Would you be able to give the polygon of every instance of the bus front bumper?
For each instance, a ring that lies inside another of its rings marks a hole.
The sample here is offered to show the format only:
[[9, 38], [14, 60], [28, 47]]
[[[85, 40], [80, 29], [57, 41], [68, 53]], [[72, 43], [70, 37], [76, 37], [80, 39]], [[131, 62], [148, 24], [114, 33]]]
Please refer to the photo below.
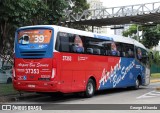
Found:
[[58, 89], [58, 82], [56, 81], [25, 81], [13, 80], [13, 86], [16, 90], [20, 91], [35, 92], [56, 92], [60, 91]]

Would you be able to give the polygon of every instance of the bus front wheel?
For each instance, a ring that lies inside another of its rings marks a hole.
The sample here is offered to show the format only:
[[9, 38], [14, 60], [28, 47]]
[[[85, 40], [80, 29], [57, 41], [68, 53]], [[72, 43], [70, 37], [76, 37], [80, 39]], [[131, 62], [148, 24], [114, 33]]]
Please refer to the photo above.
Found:
[[85, 96], [88, 98], [92, 97], [94, 95], [95, 89], [95, 81], [94, 83], [93, 79], [89, 79], [86, 87]]

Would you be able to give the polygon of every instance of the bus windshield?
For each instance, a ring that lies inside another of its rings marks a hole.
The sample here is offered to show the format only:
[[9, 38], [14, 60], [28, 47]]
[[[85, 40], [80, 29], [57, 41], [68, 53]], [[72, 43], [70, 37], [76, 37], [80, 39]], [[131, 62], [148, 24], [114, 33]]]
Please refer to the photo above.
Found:
[[41, 44], [39, 43], [48, 44], [50, 42], [52, 31], [51, 30], [41, 29], [37, 29], [35, 30], [23, 30], [19, 32], [18, 33], [18, 43], [21, 44], [33, 44], [35, 43], [38, 44], [36, 43]]

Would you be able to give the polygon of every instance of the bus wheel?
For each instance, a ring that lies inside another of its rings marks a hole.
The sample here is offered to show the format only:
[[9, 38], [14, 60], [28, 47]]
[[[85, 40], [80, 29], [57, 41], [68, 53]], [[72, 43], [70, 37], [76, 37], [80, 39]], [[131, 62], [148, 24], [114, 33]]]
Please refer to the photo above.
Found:
[[95, 82], [91, 79], [89, 79], [86, 87], [85, 95], [88, 99], [89, 98], [93, 96], [95, 91]]
[[139, 89], [140, 83], [140, 81], [137, 77], [134, 89]]

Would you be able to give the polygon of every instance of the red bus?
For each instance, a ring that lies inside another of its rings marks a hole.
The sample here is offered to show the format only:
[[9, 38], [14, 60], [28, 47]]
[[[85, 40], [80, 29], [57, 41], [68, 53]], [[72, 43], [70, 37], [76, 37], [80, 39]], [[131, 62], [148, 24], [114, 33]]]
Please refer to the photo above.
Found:
[[140, 85], [148, 85], [150, 80], [150, 72], [148, 58], [148, 54], [147, 50], [145, 46], [135, 40], [126, 37], [118, 36], [113, 35], [113, 36], [98, 34], [84, 31], [51, 25], [38, 25], [36, 26], [31, 26], [23, 27], [19, 28], [16, 32], [15, 39], [15, 46], [14, 50], [15, 52], [13, 78], [13, 84], [15, 89], [19, 91], [40, 92], [60, 92], [64, 93], [79, 92], [84, 92], [87, 97], [93, 97], [95, 90], [102, 90], [111, 88], [132, 87], [138, 89]]

